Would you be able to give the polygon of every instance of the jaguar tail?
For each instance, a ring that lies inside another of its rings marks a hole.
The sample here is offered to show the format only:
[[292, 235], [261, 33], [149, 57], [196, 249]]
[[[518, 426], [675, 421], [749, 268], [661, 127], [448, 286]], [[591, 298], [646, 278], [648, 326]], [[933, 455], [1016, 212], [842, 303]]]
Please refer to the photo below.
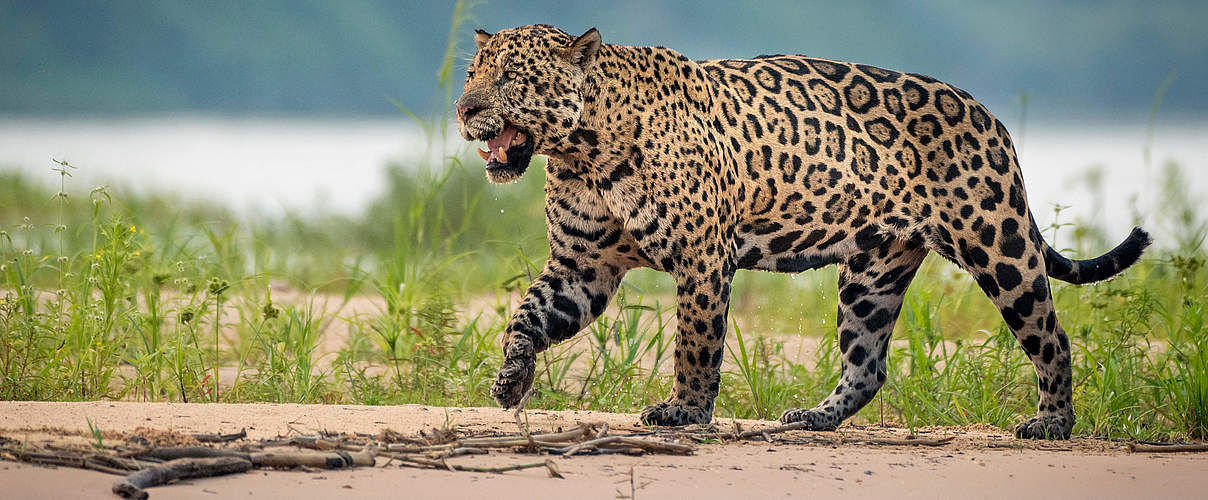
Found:
[[1134, 264], [1152, 242], [1150, 235], [1139, 227], [1135, 227], [1126, 239], [1111, 250], [1099, 257], [1083, 260], [1072, 260], [1061, 255], [1046, 242], [1044, 243], [1045, 261], [1048, 276], [1074, 284], [1091, 283], [1111, 278]]

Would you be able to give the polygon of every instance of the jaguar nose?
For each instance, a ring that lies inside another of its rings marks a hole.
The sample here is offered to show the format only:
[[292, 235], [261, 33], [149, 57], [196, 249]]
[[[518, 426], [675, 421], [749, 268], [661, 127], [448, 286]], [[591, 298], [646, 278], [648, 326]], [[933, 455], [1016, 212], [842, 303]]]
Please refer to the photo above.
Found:
[[475, 102], [468, 102], [464, 99], [459, 99], [456, 105], [456, 113], [463, 122], [472, 118], [486, 108]]

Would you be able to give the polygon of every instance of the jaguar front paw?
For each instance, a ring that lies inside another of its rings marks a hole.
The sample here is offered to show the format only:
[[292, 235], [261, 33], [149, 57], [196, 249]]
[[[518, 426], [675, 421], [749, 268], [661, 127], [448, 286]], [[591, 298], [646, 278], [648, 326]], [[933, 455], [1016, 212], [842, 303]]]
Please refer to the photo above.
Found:
[[499, 405], [507, 409], [519, 405], [525, 394], [532, 385], [535, 372], [535, 353], [530, 340], [522, 338], [513, 338], [505, 350], [505, 359], [491, 388], [491, 395]]

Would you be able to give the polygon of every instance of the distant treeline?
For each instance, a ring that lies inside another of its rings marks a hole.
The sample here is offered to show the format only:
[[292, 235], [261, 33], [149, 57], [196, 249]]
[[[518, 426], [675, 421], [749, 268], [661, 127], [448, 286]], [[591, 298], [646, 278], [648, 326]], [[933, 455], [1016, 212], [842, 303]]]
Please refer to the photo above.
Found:
[[[423, 113], [446, 104], [436, 90], [436, 78], [453, 14], [452, 2], [371, 0], [336, 2], [317, 0], [108, 1], [0, 0], [0, 113], [133, 113], [177, 110], [252, 113], [397, 114], [392, 100]], [[750, 4], [723, 1], [657, 2], [626, 0], [605, 9], [595, 2], [530, 1], [475, 4], [457, 35], [467, 57], [471, 28], [497, 29], [542, 21], [576, 32], [598, 25], [607, 42], [671, 46], [694, 58], [738, 57], [769, 53], [797, 53], [862, 62], [936, 76], [968, 90], [996, 109], [1019, 109], [1020, 96], [1027, 94], [1031, 113], [1108, 115], [1147, 110], [1162, 82], [1176, 75], [1165, 95], [1164, 110], [1193, 114], [1208, 110], [1208, 100], [1200, 90], [1208, 77], [1208, 31], [1199, 26], [1208, 16], [1208, 2], [1181, 1], [1108, 5], [1070, 0], [1017, 2], [974, 6], [963, 2], [809, 2], [774, 0]]]

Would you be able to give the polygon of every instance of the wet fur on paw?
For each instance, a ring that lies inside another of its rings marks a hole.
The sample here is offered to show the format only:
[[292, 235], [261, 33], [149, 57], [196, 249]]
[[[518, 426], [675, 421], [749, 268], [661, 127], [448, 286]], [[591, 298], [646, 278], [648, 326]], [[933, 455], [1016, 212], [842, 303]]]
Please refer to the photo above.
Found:
[[525, 393], [532, 385], [535, 372], [535, 353], [531, 340], [516, 337], [512, 339], [505, 349], [505, 360], [491, 388], [491, 394], [498, 404], [505, 408], [511, 408], [519, 404]]

